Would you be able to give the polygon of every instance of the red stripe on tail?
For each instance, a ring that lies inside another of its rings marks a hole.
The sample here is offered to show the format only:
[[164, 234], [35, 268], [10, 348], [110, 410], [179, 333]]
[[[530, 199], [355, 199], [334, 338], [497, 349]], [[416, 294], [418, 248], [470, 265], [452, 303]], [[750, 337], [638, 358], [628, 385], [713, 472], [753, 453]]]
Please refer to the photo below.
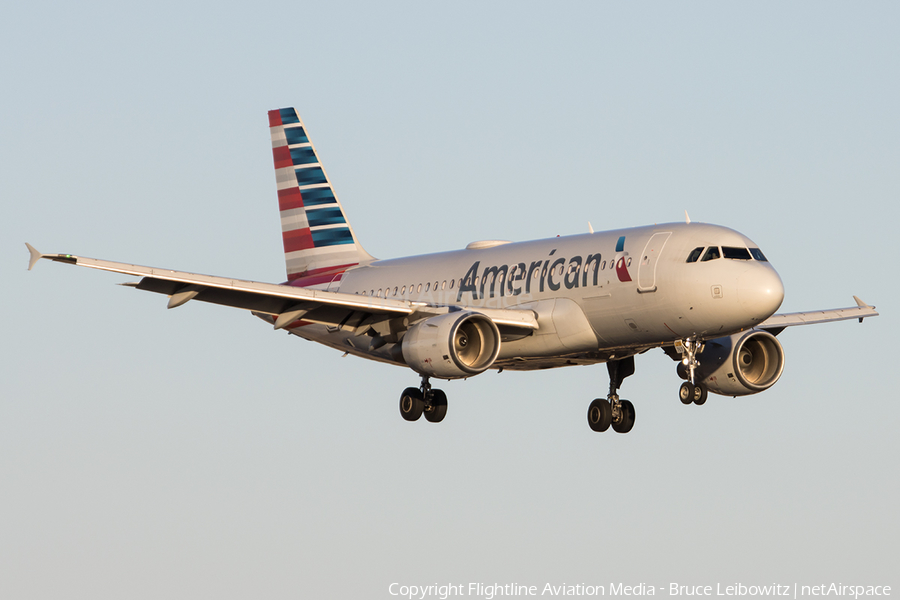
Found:
[[303, 287], [332, 281], [336, 275], [342, 275], [347, 269], [358, 265], [358, 263], [347, 264], [310, 270], [299, 273], [289, 274], [289, 278], [288, 285], [300, 287]]
[[273, 153], [275, 169], [293, 166], [293, 163], [289, 148], [285, 145], [280, 147], [273, 148]]
[[283, 232], [283, 241], [285, 254], [286, 253], [313, 248], [314, 246], [309, 227], [296, 230]]
[[300, 190], [296, 187], [283, 189], [278, 191], [279, 210], [282, 211], [304, 207]]

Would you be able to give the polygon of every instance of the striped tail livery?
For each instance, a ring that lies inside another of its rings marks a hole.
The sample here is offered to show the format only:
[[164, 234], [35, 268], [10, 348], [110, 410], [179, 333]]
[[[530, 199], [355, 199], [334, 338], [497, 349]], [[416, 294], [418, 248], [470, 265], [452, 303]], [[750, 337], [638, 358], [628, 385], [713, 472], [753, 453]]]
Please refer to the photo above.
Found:
[[288, 283], [303, 287], [337, 285], [346, 269], [374, 260], [358, 243], [306, 131], [294, 108], [283, 108], [268, 112]]

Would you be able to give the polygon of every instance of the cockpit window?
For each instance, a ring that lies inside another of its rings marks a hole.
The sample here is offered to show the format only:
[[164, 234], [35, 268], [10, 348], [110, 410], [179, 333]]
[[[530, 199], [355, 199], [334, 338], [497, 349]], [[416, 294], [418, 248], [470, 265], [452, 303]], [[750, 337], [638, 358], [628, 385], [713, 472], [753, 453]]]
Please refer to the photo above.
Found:
[[689, 255], [686, 261], [688, 263], [695, 263], [700, 257], [704, 248], [702, 247], [698, 247], [693, 250]]
[[719, 248], [715, 246], [709, 247], [700, 262], [704, 262], [720, 258], [721, 257], [720, 253]]
[[750, 252], [755, 260], [764, 262], [768, 262], [767, 259], [760, 249], [756, 248], [750, 248]]
[[751, 260], [751, 255], [747, 248], [741, 247], [723, 247], [722, 250], [725, 259], [747, 260]]

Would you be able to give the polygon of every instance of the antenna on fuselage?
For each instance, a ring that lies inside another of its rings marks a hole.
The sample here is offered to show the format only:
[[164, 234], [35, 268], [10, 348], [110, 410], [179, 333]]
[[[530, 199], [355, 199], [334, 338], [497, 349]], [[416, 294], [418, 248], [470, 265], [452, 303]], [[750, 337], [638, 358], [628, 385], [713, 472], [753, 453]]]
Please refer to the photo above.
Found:
[[688, 212], [685, 208], [685, 214], [686, 224], [690, 224], [691, 222], [691, 220], [688, 214]]
[[594, 233], [594, 230], [589, 220], [588, 225], [589, 233], [592, 234]]

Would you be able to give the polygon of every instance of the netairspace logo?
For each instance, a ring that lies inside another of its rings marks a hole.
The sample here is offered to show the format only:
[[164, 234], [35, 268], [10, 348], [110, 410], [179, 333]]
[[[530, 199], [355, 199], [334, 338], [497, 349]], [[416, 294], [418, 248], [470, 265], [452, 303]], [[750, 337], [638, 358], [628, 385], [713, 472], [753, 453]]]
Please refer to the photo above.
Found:
[[592, 597], [603, 596], [645, 596], [666, 595], [671, 597], [692, 596], [751, 597], [788, 597], [797, 600], [802, 597], [837, 597], [858, 599], [876, 596], [891, 596], [891, 587], [882, 585], [845, 585], [841, 583], [824, 583], [816, 585], [784, 584], [747, 585], [742, 583], [706, 585], [688, 585], [671, 583], [667, 586], [656, 586], [648, 584], [626, 585], [621, 583], [599, 584], [555, 584], [547, 583], [542, 586], [513, 583], [488, 583], [409, 585], [394, 582], [389, 585], [389, 595], [414, 600], [423, 600], [427, 598], [443, 600], [454, 597], [468, 597], [492, 600], [499, 598], [538, 596], [556, 597], [570, 596]]

